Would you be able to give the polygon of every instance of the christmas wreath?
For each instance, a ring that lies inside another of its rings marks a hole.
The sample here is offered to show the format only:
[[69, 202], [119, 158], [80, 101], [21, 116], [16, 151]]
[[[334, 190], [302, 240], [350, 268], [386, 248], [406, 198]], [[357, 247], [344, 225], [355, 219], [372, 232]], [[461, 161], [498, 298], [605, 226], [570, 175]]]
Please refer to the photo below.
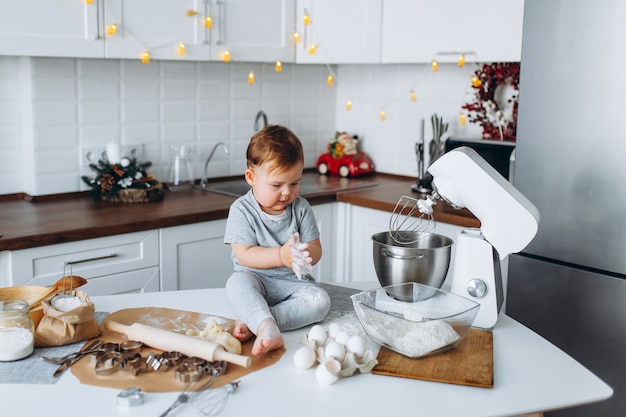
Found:
[[485, 64], [475, 72], [472, 78], [472, 86], [475, 90], [475, 100], [462, 106], [462, 108], [468, 111], [468, 120], [473, 123], [481, 124], [483, 139], [510, 141], [516, 141], [516, 133], [518, 109], [519, 85], [520, 68], [519, 63], [495, 63], [493, 64]]

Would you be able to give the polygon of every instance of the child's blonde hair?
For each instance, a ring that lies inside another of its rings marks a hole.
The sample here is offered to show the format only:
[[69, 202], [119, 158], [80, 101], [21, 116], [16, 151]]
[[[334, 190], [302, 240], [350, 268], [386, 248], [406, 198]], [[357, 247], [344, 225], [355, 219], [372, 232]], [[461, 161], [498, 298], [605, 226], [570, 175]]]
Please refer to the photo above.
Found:
[[270, 162], [268, 170], [270, 172], [274, 171], [281, 172], [292, 167], [298, 163], [304, 163], [304, 157], [302, 144], [298, 137], [286, 127], [278, 125], [267, 125], [258, 132], [253, 135], [248, 146], [246, 154], [248, 168], [252, 168]]

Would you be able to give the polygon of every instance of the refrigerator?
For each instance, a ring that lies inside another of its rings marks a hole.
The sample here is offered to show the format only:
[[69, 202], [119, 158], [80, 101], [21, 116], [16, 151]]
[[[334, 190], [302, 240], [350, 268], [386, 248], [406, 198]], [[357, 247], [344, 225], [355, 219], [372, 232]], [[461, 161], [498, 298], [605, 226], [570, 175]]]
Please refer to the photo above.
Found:
[[553, 343], [586, 367], [613, 388], [614, 394], [609, 400], [566, 410], [550, 411], [545, 416], [622, 417], [626, 415], [626, 27], [626, 0], [525, 0], [518, 121], [514, 175], [514, 184], [540, 211], [541, 218], [537, 236], [523, 251], [509, 258], [506, 313]]

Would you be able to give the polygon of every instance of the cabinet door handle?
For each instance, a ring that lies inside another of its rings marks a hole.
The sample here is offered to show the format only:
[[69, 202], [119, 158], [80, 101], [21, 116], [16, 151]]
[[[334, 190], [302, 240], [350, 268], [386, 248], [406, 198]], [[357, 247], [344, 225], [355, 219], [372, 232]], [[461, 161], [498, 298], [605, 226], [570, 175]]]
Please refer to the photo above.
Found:
[[112, 258], [119, 256], [115, 253], [111, 254], [97, 257], [82, 259], [69, 261], [65, 261], [65, 265], [67, 266], [71, 266], [76, 264], [94, 261]]
[[224, 1], [220, 0], [219, 0], [215, 3], [218, 7], [219, 19], [219, 38], [217, 42], [218, 45], [224, 44], [225, 40], [225, 6]]

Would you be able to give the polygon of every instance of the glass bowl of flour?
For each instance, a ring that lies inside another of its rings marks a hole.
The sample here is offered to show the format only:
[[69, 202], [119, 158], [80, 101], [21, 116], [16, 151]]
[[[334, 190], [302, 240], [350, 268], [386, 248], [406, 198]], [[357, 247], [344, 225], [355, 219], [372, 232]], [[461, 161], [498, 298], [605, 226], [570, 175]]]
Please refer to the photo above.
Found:
[[[405, 356], [412, 358], [420, 358], [443, 352], [455, 348], [467, 334], [478, 312], [480, 304], [450, 292], [418, 283], [405, 283], [380, 288], [355, 294], [351, 296], [355, 311], [367, 335], [375, 342]], [[401, 300], [388, 294], [404, 294]]]

